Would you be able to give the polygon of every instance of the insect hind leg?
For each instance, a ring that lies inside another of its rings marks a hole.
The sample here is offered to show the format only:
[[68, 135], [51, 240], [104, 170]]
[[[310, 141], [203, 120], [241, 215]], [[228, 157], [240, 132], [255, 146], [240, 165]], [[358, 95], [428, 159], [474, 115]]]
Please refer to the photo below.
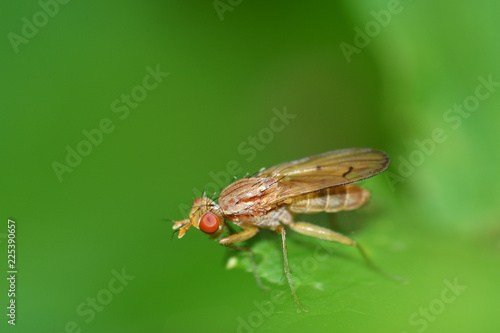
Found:
[[366, 264], [372, 269], [392, 279], [404, 282], [406, 282], [406, 279], [389, 273], [383, 270], [373, 263], [359, 243], [353, 240], [348, 237], [341, 234], [325, 228], [314, 225], [309, 223], [301, 222], [297, 222], [293, 223], [288, 224], [291, 229], [299, 233], [309, 236], [317, 238], [331, 241], [347, 245], [354, 246], [358, 249]]
[[317, 238], [336, 242], [347, 245], [357, 246], [357, 242], [341, 234], [325, 228], [319, 226], [304, 222], [295, 222], [288, 225], [293, 230], [299, 233], [309, 236]]
[[290, 228], [295, 231], [302, 234], [320, 239], [327, 240], [343, 244], [357, 247], [366, 263], [370, 266], [374, 266], [373, 262], [367, 257], [366, 253], [358, 243], [348, 237], [341, 234], [325, 228], [319, 226], [304, 222], [296, 222], [288, 224]]

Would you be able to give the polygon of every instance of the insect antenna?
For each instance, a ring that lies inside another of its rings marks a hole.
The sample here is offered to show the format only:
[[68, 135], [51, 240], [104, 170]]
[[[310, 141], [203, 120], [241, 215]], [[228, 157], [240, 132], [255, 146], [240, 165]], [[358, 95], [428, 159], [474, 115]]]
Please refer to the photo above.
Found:
[[[180, 228], [175, 230], [174, 230], [171, 236], [171, 241], [172, 241], [175, 235], [179, 232], [180, 232]], [[164, 221], [169, 221], [174, 223], [178, 222], [177, 221], [170, 219], [165, 218], [161, 220]]]
[[175, 235], [179, 232], [180, 232], [180, 229], [176, 229], [178, 230], [174, 230], [171, 236], [171, 242], [173, 240]]

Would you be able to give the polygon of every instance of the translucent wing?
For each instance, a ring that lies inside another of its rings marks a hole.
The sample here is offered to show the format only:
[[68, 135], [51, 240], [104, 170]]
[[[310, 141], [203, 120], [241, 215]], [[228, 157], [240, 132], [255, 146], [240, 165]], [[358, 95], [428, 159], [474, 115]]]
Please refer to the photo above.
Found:
[[333, 151], [282, 164], [263, 170], [253, 177], [264, 178], [271, 178], [275, 179], [278, 186], [273, 192], [268, 194], [271, 198], [266, 204], [271, 205], [278, 203], [287, 199], [333, 187], [340, 186], [359, 181], [373, 176], [385, 170], [389, 164], [389, 158], [384, 152], [377, 150], [366, 148], [353, 148]]

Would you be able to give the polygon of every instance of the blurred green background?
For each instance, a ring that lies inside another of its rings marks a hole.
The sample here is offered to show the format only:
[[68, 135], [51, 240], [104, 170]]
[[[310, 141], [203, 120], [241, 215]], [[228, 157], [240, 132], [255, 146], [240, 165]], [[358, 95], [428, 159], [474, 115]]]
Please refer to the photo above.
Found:
[[[213, 1], [69, 2], [1, 2], [1, 163], [0, 167], [2, 275], [2, 331], [33, 332], [331, 332], [461, 332], [498, 330], [498, 277], [500, 273], [499, 151], [500, 61], [498, 3], [490, 0], [470, 3], [418, 1], [325, 2]], [[171, 223], [162, 219], [182, 219], [198, 191], [219, 191], [234, 177], [241, 177], [267, 166], [335, 149], [368, 146], [386, 151], [393, 161], [387, 172], [363, 183], [372, 193], [372, 201], [361, 210], [337, 214], [335, 221], [328, 215], [306, 216], [304, 220], [333, 227], [359, 241], [379, 266], [410, 281], [404, 285], [367, 269], [355, 249], [337, 246], [328, 257], [317, 257], [320, 241], [289, 233], [289, 256], [299, 297], [310, 312], [298, 314], [282, 274], [279, 237], [264, 230], [252, 242], [264, 281], [274, 292], [260, 291], [251, 274], [242, 269], [226, 270], [226, 260], [236, 254], [216, 244], [196, 229], [190, 230], [182, 240], [172, 237]], [[7, 324], [7, 218], [17, 221], [16, 327]]]

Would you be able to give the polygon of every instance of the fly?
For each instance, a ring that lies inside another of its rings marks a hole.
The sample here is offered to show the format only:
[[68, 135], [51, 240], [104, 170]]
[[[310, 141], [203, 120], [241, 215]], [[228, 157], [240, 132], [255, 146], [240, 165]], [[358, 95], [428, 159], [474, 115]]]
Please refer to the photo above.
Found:
[[[214, 239], [218, 239], [219, 244], [248, 252], [252, 260], [254, 271], [258, 284], [262, 286], [250, 248], [233, 244], [253, 238], [262, 228], [272, 230], [281, 235], [284, 261], [284, 272], [298, 311], [305, 310], [299, 300], [294, 289], [289, 268], [286, 245], [286, 227], [301, 234], [357, 247], [366, 261], [371, 264], [361, 246], [355, 241], [337, 232], [305, 222], [296, 222], [293, 217], [297, 214], [307, 214], [323, 212], [332, 213], [340, 211], [356, 209], [366, 203], [370, 195], [368, 191], [354, 183], [373, 176], [385, 170], [389, 164], [389, 157], [382, 151], [365, 148], [353, 148], [332, 151], [260, 170], [256, 175], [238, 180], [223, 189], [217, 203], [208, 197], [200, 197], [193, 202], [189, 218], [175, 222], [173, 229], [179, 231], [178, 238], [183, 237], [188, 229], [192, 226], [208, 234]], [[223, 237], [226, 227], [225, 218], [240, 227], [242, 231]]]

